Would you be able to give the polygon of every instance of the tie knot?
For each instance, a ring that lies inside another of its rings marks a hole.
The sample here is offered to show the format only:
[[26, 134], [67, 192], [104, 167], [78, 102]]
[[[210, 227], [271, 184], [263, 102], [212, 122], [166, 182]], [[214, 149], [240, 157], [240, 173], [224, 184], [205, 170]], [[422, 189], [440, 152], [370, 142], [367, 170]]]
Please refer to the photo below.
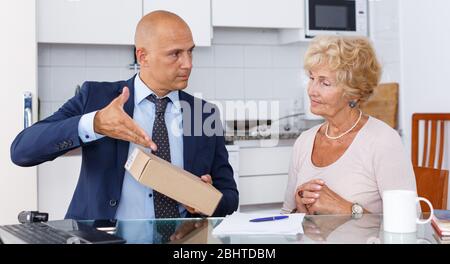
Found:
[[165, 111], [167, 107], [168, 102], [172, 101], [167, 97], [161, 98], [157, 98], [155, 94], [151, 94], [151, 95], [147, 97], [147, 99], [155, 104], [156, 113], [158, 114], [165, 113]]

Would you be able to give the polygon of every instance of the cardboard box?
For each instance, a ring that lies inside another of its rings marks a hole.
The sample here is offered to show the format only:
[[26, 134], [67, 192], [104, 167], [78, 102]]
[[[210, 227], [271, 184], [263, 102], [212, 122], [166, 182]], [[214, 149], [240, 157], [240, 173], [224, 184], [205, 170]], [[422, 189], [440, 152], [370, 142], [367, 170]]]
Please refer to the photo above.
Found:
[[125, 166], [126, 170], [139, 182], [175, 200], [180, 203], [194, 208], [206, 215], [211, 216], [215, 210], [223, 195], [223, 194], [211, 185], [204, 182], [197, 176], [179, 168], [164, 160], [150, 153], [146, 153], [137, 147], [130, 156]]

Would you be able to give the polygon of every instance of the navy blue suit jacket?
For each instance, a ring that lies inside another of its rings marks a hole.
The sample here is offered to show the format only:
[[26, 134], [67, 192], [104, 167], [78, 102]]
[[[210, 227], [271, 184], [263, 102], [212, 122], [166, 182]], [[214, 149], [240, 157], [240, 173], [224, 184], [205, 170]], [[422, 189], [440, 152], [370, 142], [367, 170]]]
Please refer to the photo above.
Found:
[[[124, 106], [126, 113], [132, 117], [134, 108], [134, 77], [127, 81], [111, 82], [84, 82], [80, 92], [63, 105], [60, 109], [51, 116], [25, 129], [16, 137], [11, 146], [11, 158], [14, 163], [20, 166], [33, 166], [44, 162], [53, 160], [71, 150], [80, 147], [82, 148], [82, 162], [79, 180], [65, 218], [82, 219], [114, 219], [120, 200], [124, 175], [129, 146], [129, 142], [106, 137], [86, 144], [81, 141], [78, 134], [78, 124], [82, 115], [102, 108], [106, 106], [121, 93], [124, 86], [128, 87], [130, 91], [130, 97]], [[180, 90], [179, 95], [180, 101], [186, 101], [191, 107], [192, 111], [183, 111], [183, 127], [184, 131], [192, 130], [190, 135], [183, 134], [183, 147], [184, 169], [198, 176], [208, 174], [212, 175], [213, 185], [224, 194], [213, 216], [224, 216], [236, 210], [238, 206], [238, 193], [233, 176], [233, 171], [228, 161], [228, 153], [226, 149], [223, 134], [215, 135], [209, 135], [205, 134], [202, 127], [200, 136], [194, 136], [194, 103], [203, 106], [207, 103]], [[209, 105], [213, 110], [209, 113], [201, 113], [203, 124], [208, 117], [219, 120], [219, 112], [213, 105]], [[221, 130], [222, 126], [221, 122], [212, 122], [216, 126]], [[186, 120], [191, 120], [191, 124], [187, 124]]]

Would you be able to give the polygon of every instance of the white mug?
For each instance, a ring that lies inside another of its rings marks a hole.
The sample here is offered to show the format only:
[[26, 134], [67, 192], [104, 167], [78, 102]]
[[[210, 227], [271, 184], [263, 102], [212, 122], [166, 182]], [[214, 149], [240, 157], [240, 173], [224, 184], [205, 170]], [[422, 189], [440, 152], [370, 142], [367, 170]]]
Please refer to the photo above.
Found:
[[[416, 192], [407, 190], [391, 190], [383, 192], [383, 221], [384, 231], [394, 233], [411, 233], [417, 231], [417, 224], [425, 224], [431, 221], [433, 214], [433, 207], [430, 201], [422, 197], [417, 197]], [[426, 202], [430, 208], [430, 215], [428, 219], [424, 220], [420, 220], [418, 217], [418, 205], [420, 201]]]

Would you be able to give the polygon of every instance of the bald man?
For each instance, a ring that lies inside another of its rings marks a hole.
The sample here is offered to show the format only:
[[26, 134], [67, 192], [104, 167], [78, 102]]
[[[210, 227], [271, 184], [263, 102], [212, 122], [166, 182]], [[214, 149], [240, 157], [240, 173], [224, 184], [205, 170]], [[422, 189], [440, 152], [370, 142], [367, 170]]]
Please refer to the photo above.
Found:
[[136, 56], [141, 67], [139, 74], [126, 81], [110, 82], [85, 82], [79, 93], [68, 101], [54, 114], [24, 130], [16, 137], [11, 147], [11, 160], [19, 166], [34, 166], [46, 161], [52, 160], [75, 148], [82, 147], [82, 162], [79, 180], [66, 216], [72, 219], [142, 219], [198, 216], [199, 212], [194, 208], [187, 207], [137, 182], [124, 168], [128, 155], [138, 146], [147, 150], [196, 175], [222, 192], [223, 196], [213, 216], [224, 216], [236, 210], [238, 205], [238, 193], [225, 146], [222, 128], [217, 108], [213, 105], [192, 96], [183, 91], [187, 86], [192, 67], [192, 55], [194, 44], [191, 32], [185, 21], [175, 14], [164, 11], [155, 11], [143, 17], [137, 26], [135, 36]]

